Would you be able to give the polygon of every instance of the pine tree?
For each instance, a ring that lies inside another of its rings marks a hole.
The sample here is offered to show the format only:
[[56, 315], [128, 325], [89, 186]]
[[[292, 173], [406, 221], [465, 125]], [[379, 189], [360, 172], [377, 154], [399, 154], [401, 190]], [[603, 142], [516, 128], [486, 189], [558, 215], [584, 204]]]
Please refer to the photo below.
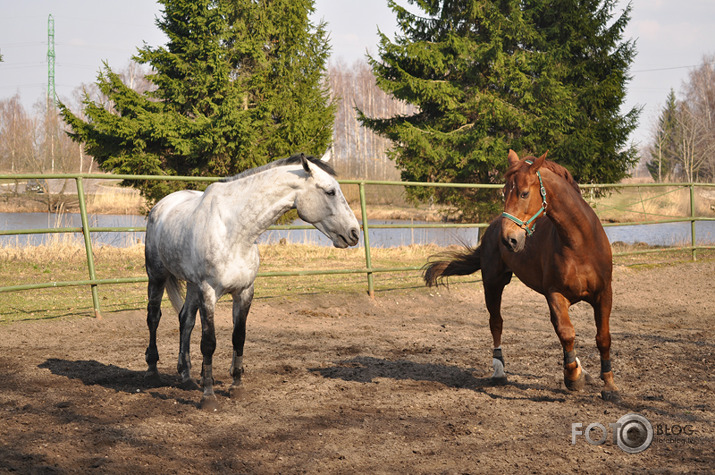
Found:
[[651, 160], [646, 163], [646, 167], [653, 178], [657, 182], [669, 181], [673, 176], [676, 166], [678, 162], [676, 156], [677, 152], [678, 128], [678, 104], [673, 90], [671, 89], [665, 103], [653, 134], [653, 141], [648, 150], [651, 156]]
[[[539, 155], [548, 149], [550, 158], [569, 168], [579, 181], [619, 181], [636, 160], [634, 147], [626, 147], [627, 136], [634, 130], [639, 112], [636, 108], [621, 116], [619, 111], [625, 96], [626, 71], [634, 55], [634, 43], [621, 41], [630, 7], [611, 23], [615, 0], [411, 0], [425, 15], [416, 14], [390, 1], [402, 33], [393, 42], [381, 34], [378, 59], [369, 58], [380, 87], [395, 97], [418, 107], [418, 113], [384, 119], [361, 116], [362, 123], [395, 142], [391, 156], [402, 171], [402, 179], [435, 182], [493, 183], [500, 179], [508, 149]], [[432, 196], [460, 207], [466, 219], [485, 218], [496, 210], [495, 193], [436, 190], [411, 190], [412, 195], [421, 199]]]
[[[226, 176], [298, 151], [317, 155], [325, 151], [331, 139], [334, 109], [325, 80], [329, 47], [324, 23], [313, 25], [308, 18], [314, 9], [312, 0], [160, 0], [165, 10], [156, 25], [169, 37], [165, 47], [141, 47], [134, 60], [150, 65], [153, 71], [148, 78], [156, 88], [143, 94], [132, 91], [106, 64], [96, 83], [109, 102], [100, 104], [86, 97], [83, 103], [86, 122], [60, 104], [62, 116], [71, 128], [70, 136], [82, 143], [104, 170], [132, 174], [157, 174], [203, 176]], [[186, 183], [133, 182], [149, 200], [156, 200]]]

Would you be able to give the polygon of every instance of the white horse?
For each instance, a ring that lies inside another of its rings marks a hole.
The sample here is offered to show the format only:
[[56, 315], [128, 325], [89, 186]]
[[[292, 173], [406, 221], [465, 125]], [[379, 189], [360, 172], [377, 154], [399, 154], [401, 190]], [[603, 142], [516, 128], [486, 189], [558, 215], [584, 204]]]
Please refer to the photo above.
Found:
[[[146, 234], [146, 270], [149, 278], [147, 322], [150, 335], [146, 356], [148, 367], [146, 378], [149, 384], [159, 384], [157, 365], [159, 358], [156, 342], [156, 332], [161, 316], [160, 308], [165, 287], [173, 306], [179, 314], [180, 328], [180, 345], [177, 369], [185, 388], [197, 388], [190, 375], [190, 336], [199, 310], [202, 324], [201, 350], [203, 357], [201, 380], [203, 388], [201, 407], [211, 409], [217, 406], [213, 388], [212, 359], [216, 344], [214, 324], [214, 306], [221, 296], [230, 293], [233, 299], [233, 359], [230, 372], [234, 379], [229, 395], [235, 398], [241, 390], [246, 322], [253, 296], [255, 280], [259, 266], [258, 237], [283, 214], [291, 208], [296, 208], [301, 219], [312, 224], [333, 241], [334, 247], [343, 248], [357, 244], [359, 237], [359, 225], [342, 193], [332, 168], [322, 160], [300, 154], [273, 162], [212, 184], [203, 192], [185, 190], [173, 193], [160, 200], [149, 213]], [[182, 297], [181, 282], [186, 282], [186, 299]]]

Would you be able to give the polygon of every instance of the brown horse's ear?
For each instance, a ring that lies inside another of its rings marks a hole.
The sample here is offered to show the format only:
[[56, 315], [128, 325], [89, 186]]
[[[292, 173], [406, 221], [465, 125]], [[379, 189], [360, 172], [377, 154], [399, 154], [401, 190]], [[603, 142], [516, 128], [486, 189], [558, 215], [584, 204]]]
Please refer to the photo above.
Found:
[[535, 160], [533, 164], [530, 168], [530, 172], [534, 173], [539, 170], [544, 163], [545, 162], [548, 151]]
[[514, 164], [518, 163], [520, 159], [519, 158], [516, 152], [510, 149], [508, 155], [508, 160], [509, 166], [513, 166]]

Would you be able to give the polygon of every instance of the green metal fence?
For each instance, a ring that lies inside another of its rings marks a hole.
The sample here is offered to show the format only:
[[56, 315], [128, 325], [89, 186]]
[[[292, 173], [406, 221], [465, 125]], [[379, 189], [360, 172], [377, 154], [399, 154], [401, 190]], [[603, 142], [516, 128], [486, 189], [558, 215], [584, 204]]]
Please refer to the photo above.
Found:
[[[0, 287], [0, 292], [7, 292], [69, 286], [90, 286], [95, 314], [101, 319], [98, 291], [99, 285], [138, 283], [147, 281], [147, 277], [97, 279], [95, 269], [92, 248], [91, 233], [100, 232], [145, 232], [145, 227], [89, 227], [84, 181], [89, 179], [106, 180], [152, 180], [206, 182], [214, 182], [220, 178], [139, 175], [72, 174], [15, 174], [11, 175], [0, 175], [0, 180], [11, 180], [15, 181], [36, 179], [47, 180], [74, 180], [76, 184], [82, 227], [75, 227], [0, 231], [0, 236], [11, 235], [62, 233], [83, 233], [88, 275], [87, 280], [62, 281], [17, 285]], [[384, 228], [486, 228], [489, 223], [469, 223], [465, 224], [445, 223], [369, 225], [367, 218], [367, 206], [365, 190], [366, 186], [409, 186], [498, 189], [503, 185], [495, 184], [455, 184], [362, 180], [340, 180], [341, 185], [358, 185], [365, 258], [365, 268], [275, 272], [259, 272], [258, 277], [277, 276], [295, 276], [337, 274], [365, 274], [367, 278], [367, 290], [371, 297], [374, 293], [374, 274], [385, 272], [402, 272], [419, 270], [421, 267], [401, 267], [377, 268], [372, 265], [369, 229]], [[703, 184], [697, 183], [681, 184], [671, 183], [669, 184], [618, 184], [580, 185], [584, 192], [601, 188], [615, 189], [664, 187], [689, 190], [690, 215], [686, 217], [669, 217], [662, 219], [623, 223], [604, 223], [605, 226], [683, 222], [691, 222], [691, 238], [689, 246], [677, 246], [659, 249], [648, 249], [625, 252], [614, 255], [623, 255], [688, 250], [692, 253], [692, 260], [696, 259], [697, 251], [701, 249], [715, 249], [715, 246], [697, 245], [696, 234], [696, 221], [713, 221], [715, 218], [696, 215], [696, 187], [712, 187], [715, 191], [715, 184]], [[309, 229], [313, 226], [276, 225], [269, 228], [274, 230], [299, 229]]]

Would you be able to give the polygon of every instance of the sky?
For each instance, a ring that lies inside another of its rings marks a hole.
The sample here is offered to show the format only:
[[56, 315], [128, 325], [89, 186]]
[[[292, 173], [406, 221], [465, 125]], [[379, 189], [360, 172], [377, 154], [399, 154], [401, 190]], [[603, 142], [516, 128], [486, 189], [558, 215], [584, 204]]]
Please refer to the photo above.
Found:
[[[55, 80], [57, 95], [68, 102], [79, 85], [93, 83], [105, 60], [115, 71], [125, 68], [138, 48], [144, 45], [159, 46], [165, 43], [167, 37], [155, 26], [155, 20], [161, 13], [159, 4], [150, 0], [124, 0], [120, 2], [105, 0], [0, 0], [0, 52], [4, 60], [0, 65], [0, 100], [9, 98], [18, 93], [28, 110], [43, 104], [47, 86], [48, 15], [54, 18], [55, 60]], [[635, 39], [638, 53], [631, 68], [632, 80], [628, 85], [624, 111], [636, 106], [643, 108], [638, 129], [630, 138], [637, 144], [645, 144], [670, 89], [679, 92], [690, 71], [701, 64], [706, 55], [715, 56], [715, 0], [632, 0], [631, 20], [624, 35], [624, 39]], [[364, 58], [366, 53], [377, 54], [378, 28], [393, 39], [396, 29], [395, 15], [387, 6], [387, 0], [316, 0], [314, 21], [323, 20], [327, 22], [332, 46], [332, 61], [341, 60], [348, 64]], [[618, 0], [617, 13], [627, 5], [627, 0]]]

